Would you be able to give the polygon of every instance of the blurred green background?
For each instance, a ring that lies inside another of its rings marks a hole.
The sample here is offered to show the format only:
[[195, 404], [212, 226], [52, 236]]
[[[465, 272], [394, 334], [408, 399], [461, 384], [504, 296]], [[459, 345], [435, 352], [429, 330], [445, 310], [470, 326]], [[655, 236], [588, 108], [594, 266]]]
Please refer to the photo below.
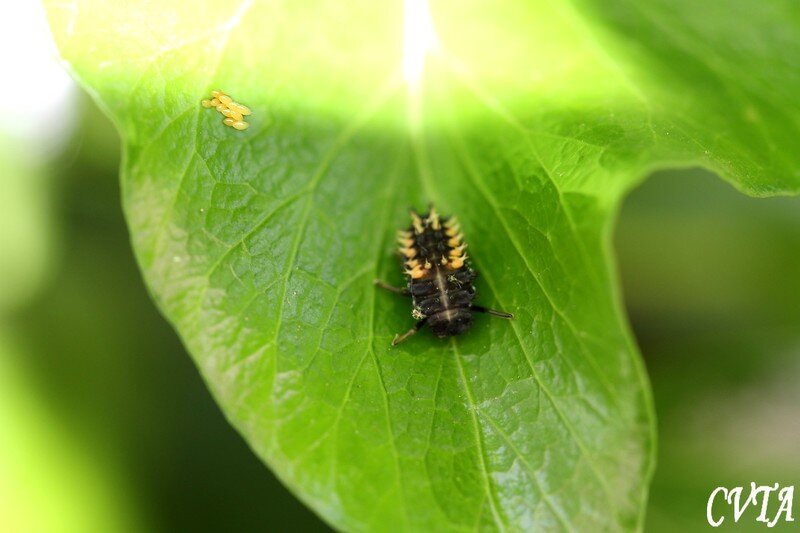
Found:
[[[648, 512], [648, 531], [708, 531], [705, 515], [707, 498], [716, 486], [786, 485], [795, 485], [800, 476], [800, 304], [800, 198], [756, 199], [744, 196], [713, 175], [698, 169], [660, 173], [650, 178], [626, 200], [616, 231], [615, 242], [625, 300], [633, 330], [646, 362], [654, 392], [659, 431], [658, 460]], [[729, 515], [720, 530], [751, 531], [764, 530], [765, 525], [754, 521], [759, 509], [748, 511], [733, 528], [731, 510], [717, 502], [714, 510]], [[768, 519], [777, 511], [774, 495]], [[775, 530], [795, 526], [781, 521]]]
[[[24, 114], [0, 128], [0, 530], [53, 532], [326, 530], [324, 525], [283, 488], [227, 424], [176, 336], [154, 308], [135, 265], [119, 202], [119, 142], [111, 124], [82, 94], [68, 101], [76, 119], [66, 140], [47, 148], [37, 137], [18, 137], [15, 130], [27, 125]], [[752, 199], [738, 193], [722, 180], [697, 169], [653, 175], [626, 200], [614, 234], [618, 268], [633, 330], [646, 361], [654, 391], [659, 427], [659, 457], [647, 519], [647, 531], [706, 531], [706, 500], [714, 487], [780, 483], [788, 486], [800, 478], [800, 328], [800, 198]], [[736, 528], [737, 532], [762, 529], [751, 509]], [[24, 66], [1, 69], [25, 80]], [[733, 525], [728, 508], [716, 507], [728, 515], [723, 531]], [[46, 82], [32, 85], [48, 90]]]

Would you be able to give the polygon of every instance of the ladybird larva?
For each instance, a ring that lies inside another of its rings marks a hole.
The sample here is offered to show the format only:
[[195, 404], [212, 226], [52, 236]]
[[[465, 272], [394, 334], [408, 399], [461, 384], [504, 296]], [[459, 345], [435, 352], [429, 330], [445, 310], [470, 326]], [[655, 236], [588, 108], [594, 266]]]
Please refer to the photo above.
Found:
[[413, 328], [401, 335], [397, 334], [392, 342], [393, 346], [403, 341], [427, 325], [437, 337], [442, 338], [460, 334], [470, 329], [473, 323], [473, 311], [511, 319], [514, 315], [472, 304], [476, 291], [472, 284], [478, 274], [470, 267], [459, 225], [454, 217], [441, 217], [432, 205], [427, 214], [421, 215], [412, 210], [410, 214], [412, 224], [407, 230], [398, 232], [399, 251], [404, 260], [404, 272], [408, 278], [406, 287], [394, 287], [376, 279], [375, 284], [383, 288], [412, 298], [412, 316], [417, 322]]

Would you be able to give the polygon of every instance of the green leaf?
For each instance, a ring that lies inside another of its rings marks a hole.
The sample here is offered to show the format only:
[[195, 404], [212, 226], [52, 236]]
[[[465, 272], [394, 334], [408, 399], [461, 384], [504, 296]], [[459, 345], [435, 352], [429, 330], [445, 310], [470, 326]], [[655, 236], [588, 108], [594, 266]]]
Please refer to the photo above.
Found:
[[[138, 260], [157, 304], [179, 332], [227, 416], [257, 453], [298, 496], [335, 527], [349, 530], [630, 529], [641, 527], [655, 441], [649, 387], [621, 309], [608, 240], [622, 196], [653, 168], [704, 164], [750, 194], [796, 193], [800, 188], [796, 151], [799, 25], [789, 0], [755, 8], [747, 2], [602, 2], [442, 1], [432, 6], [440, 50], [428, 63], [420, 91], [407, 87], [401, 74], [403, 6], [398, 2], [245, 2], [240, 5], [172, 0], [151, 4], [45, 0], [57, 43], [72, 70], [114, 118], [125, 142], [124, 203]], [[437, 340], [425, 331], [392, 350], [391, 338], [412, 325], [409, 302], [373, 288], [373, 277], [402, 282], [393, 253], [394, 230], [407, 225], [406, 208], [431, 202], [461, 219], [479, 275], [477, 302], [515, 313], [513, 322], [479, 315], [472, 331], [454, 340]], [[217, 113], [199, 104], [216, 87], [254, 109], [244, 133], [223, 126]]]

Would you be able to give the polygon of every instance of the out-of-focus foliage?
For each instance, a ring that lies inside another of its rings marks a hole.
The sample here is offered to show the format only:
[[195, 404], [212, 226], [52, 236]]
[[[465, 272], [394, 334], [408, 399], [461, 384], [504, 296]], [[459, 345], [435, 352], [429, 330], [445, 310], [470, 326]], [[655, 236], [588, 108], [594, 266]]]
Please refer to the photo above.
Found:
[[92, 533], [141, 531], [140, 518], [132, 510], [124, 487], [107, 465], [97, 461], [96, 454], [52, 409], [44, 405], [40, 396], [19, 367], [29, 354], [18, 350], [10, 334], [0, 325], [0, 473], [0, 517], [3, 531], [31, 533]]
[[[800, 200], [792, 198], [747, 199], [707, 172], [689, 171], [659, 174], [642, 185], [627, 200], [618, 225], [616, 241], [627, 307], [651, 377], [659, 423], [659, 455], [652, 489], [646, 530], [656, 532], [709, 531], [705, 513], [708, 496], [715, 487], [749, 486], [751, 481], [761, 484], [795, 485], [800, 475], [800, 386], [800, 276]], [[746, 511], [735, 531], [763, 531], [766, 527], [754, 520], [761, 508]], [[731, 526], [730, 510], [718, 503], [717, 512], [727, 511], [726, 528]], [[794, 524], [780, 521], [774, 530], [795, 528]], [[772, 502], [769, 517], [775, 512], [778, 503]]]
[[0, 182], [3, 191], [0, 195], [0, 279], [0, 315], [29, 299], [39, 287], [51, 263], [55, 241], [53, 237], [53, 226], [47, 192], [51, 182], [44, 174], [41, 163], [18, 142], [6, 137], [0, 132]]
[[[118, 479], [114, 467], [96, 461], [95, 449], [44, 399], [39, 386], [29, 374], [31, 353], [24, 348], [26, 337], [15, 327], [17, 314], [42, 292], [53, 269], [57, 252], [51, 198], [53, 180], [37, 151], [0, 131], [0, 283], [0, 527], [5, 531], [64, 533], [137, 531], [141, 529], [140, 517], [132, 510], [123, 482]], [[44, 321], [37, 323], [37, 335], [45, 337], [52, 332]]]

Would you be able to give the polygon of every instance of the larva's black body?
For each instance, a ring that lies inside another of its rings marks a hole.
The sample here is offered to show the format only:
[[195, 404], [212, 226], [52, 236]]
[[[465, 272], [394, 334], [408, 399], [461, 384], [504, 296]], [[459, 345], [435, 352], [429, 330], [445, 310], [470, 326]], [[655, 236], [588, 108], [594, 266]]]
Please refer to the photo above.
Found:
[[412, 224], [407, 230], [399, 232], [400, 253], [404, 258], [404, 271], [407, 278], [407, 288], [401, 289], [391, 287], [380, 281], [375, 282], [392, 291], [411, 296], [412, 300], [412, 316], [418, 321], [415, 327], [402, 336], [396, 336], [392, 344], [396, 344], [404, 340], [426, 324], [436, 336], [442, 338], [460, 334], [471, 328], [473, 322], [472, 311], [484, 312], [508, 318], [513, 315], [473, 305], [476, 292], [473, 283], [477, 275], [469, 265], [465, 251], [466, 246], [455, 217], [442, 218], [432, 206], [428, 214], [421, 215], [411, 211]]
[[476, 293], [472, 283], [476, 276], [475, 272], [466, 265], [453, 272], [448, 272], [444, 269], [433, 266], [434, 271], [431, 278], [418, 280], [408, 279], [408, 289], [412, 297], [413, 309], [411, 315], [418, 319], [427, 318], [427, 325], [435, 335], [441, 338], [459, 334], [470, 328], [472, 324], [472, 316], [470, 308]]

